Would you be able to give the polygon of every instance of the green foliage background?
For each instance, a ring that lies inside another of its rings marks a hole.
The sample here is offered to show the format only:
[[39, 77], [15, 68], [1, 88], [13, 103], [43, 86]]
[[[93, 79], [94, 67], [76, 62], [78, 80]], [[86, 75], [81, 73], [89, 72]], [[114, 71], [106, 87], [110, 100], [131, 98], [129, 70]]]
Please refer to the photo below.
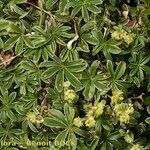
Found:
[[[41, 150], [76, 150], [127, 150], [137, 146], [136, 150], [150, 149], [150, 48], [150, 0], [141, 0], [136, 7], [132, 7], [126, 4], [124, 0], [39, 0], [35, 1], [19, 0], [0, 0], [0, 85], [0, 150], [18, 150], [22, 149]], [[123, 103], [132, 104], [134, 110], [129, 123], [120, 123], [114, 115], [115, 111], [112, 102], [112, 97], [118, 89], [123, 92]], [[96, 117], [94, 126], [90, 127], [84, 125], [80, 127], [75, 126], [74, 119], [78, 117], [86, 119], [87, 112], [84, 106], [90, 104], [94, 104], [103, 100], [107, 101], [102, 115]], [[35, 143], [27, 145], [28, 140], [33, 141], [52, 141], [48, 146], [39, 146]], [[65, 95], [67, 90], [75, 97], [67, 101]], [[70, 83], [69, 89], [64, 89], [64, 84], [68, 80]], [[126, 140], [125, 135], [131, 137], [132, 143]], [[120, 131], [127, 132], [121, 135]], [[73, 144], [70, 143], [66, 141], [73, 141]]]

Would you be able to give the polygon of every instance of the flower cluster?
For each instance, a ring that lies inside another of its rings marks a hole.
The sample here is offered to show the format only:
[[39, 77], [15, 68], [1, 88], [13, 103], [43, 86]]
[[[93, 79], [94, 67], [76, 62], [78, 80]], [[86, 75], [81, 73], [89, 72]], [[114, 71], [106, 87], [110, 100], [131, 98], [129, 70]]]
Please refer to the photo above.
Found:
[[127, 123], [125, 124], [129, 123], [130, 117], [130, 116], [134, 111], [133, 105], [132, 104], [122, 103], [120, 104], [115, 105], [114, 110], [116, 114], [116, 116], [120, 122], [121, 123]]
[[27, 115], [27, 120], [33, 123], [38, 123], [36, 124], [43, 123], [44, 119], [43, 118], [39, 113], [35, 112], [28, 112]]
[[142, 146], [138, 144], [134, 144], [131, 149], [132, 150], [144, 150], [143, 146]]
[[116, 27], [116, 30], [112, 32], [112, 35], [111, 33], [112, 38], [119, 40], [122, 40], [128, 44], [132, 43], [134, 39], [132, 38], [134, 38], [134, 34], [131, 34], [119, 27]]
[[107, 101], [103, 100], [99, 102], [95, 102], [93, 106], [91, 103], [89, 105], [85, 105], [85, 109], [88, 110], [85, 118], [81, 118], [79, 117], [74, 119], [74, 125], [78, 127], [84, 126], [83, 125], [83, 120], [85, 124], [85, 125], [90, 128], [93, 127], [94, 127], [96, 120], [95, 122], [95, 118], [99, 117], [102, 113], [103, 114], [104, 109], [106, 102]]
[[84, 118], [77, 117], [76, 119], [75, 117], [73, 124], [74, 122], [74, 125], [78, 127], [82, 127], [83, 125]]
[[112, 90], [111, 103], [113, 105], [120, 103], [123, 99], [123, 92], [120, 90], [114, 90], [113, 92]]
[[64, 85], [64, 100], [65, 100], [69, 103], [73, 103], [75, 100], [77, 96], [75, 91], [74, 90], [69, 88], [70, 86], [70, 82], [66, 81], [66, 83], [65, 81], [63, 87]]
[[88, 105], [91, 106], [91, 107], [87, 113], [86, 118], [85, 125], [90, 128], [94, 126], [95, 124], [95, 118], [99, 117], [102, 113], [103, 114], [104, 109], [106, 102], [107, 101], [103, 100], [99, 102], [95, 102], [93, 106], [92, 105], [92, 104]]
[[111, 103], [113, 107], [115, 114], [115, 118], [116, 116], [117, 120], [119, 120], [121, 124], [123, 123], [128, 124], [130, 119], [131, 114], [134, 112], [134, 109], [132, 104], [124, 103], [122, 102], [123, 98], [122, 93], [123, 95], [123, 92], [119, 90], [116, 90], [112, 92]]
[[122, 136], [123, 136], [125, 141], [128, 143], [133, 143], [134, 139], [134, 135], [131, 133], [129, 133], [129, 130], [125, 131], [124, 129], [120, 129], [119, 131], [121, 135]]

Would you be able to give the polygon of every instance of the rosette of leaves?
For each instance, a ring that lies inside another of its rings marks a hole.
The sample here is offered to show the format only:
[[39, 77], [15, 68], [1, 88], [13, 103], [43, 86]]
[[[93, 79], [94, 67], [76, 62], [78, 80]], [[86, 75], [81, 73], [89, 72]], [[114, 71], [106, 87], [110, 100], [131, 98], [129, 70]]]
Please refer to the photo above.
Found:
[[[64, 114], [60, 111], [55, 109], [51, 109], [49, 113], [50, 115], [50, 117], [46, 117], [44, 120], [44, 125], [52, 128], [56, 128], [60, 129], [59, 133], [55, 139], [54, 144], [58, 146], [59, 147], [64, 147], [61, 144], [61, 143], [67, 143], [67, 140], [69, 144], [70, 141], [70, 144], [68, 146], [72, 149], [75, 150], [77, 146], [77, 139], [76, 134], [84, 137], [86, 136], [86, 132], [83, 130], [73, 125], [73, 121], [75, 116], [75, 110], [70, 106], [66, 103], [64, 106]], [[64, 144], [65, 147], [67, 144]]]
[[[77, 78], [77, 73], [80, 73], [84, 70], [86, 69], [87, 65], [86, 61], [82, 59], [76, 60], [78, 61], [66, 62], [62, 62], [58, 57], [54, 56], [52, 57], [53, 61], [47, 61], [42, 63], [41, 66], [42, 67], [49, 67], [43, 73], [43, 78], [50, 78], [57, 73], [55, 81], [55, 85], [57, 89], [57, 90], [61, 92], [63, 89], [63, 85], [65, 78], [71, 83], [73, 87], [77, 88], [78, 90], [82, 88], [82, 84], [79, 79], [80, 78], [78, 76]], [[78, 75], [79, 76], [79, 74]]]
[[83, 1], [78, 0], [72, 1], [74, 0], [70, 0], [69, 4], [68, 2], [68, 7], [72, 7], [73, 9], [71, 13], [71, 16], [75, 16], [77, 14], [81, 11], [82, 13], [82, 17], [86, 23], [87, 22], [88, 22], [90, 18], [89, 12], [91, 12], [97, 14], [101, 12], [101, 10], [99, 6], [101, 5], [103, 1], [101, 0], [81, 0]]
[[7, 91], [4, 87], [4, 89], [1, 89], [1, 93], [0, 97], [1, 107], [0, 106], [1, 112], [0, 110], [1, 121], [5, 122], [8, 118], [13, 121], [17, 121], [17, 117], [16, 117], [14, 108], [16, 96], [16, 92], [8, 93], [8, 89]]
[[84, 88], [83, 94], [86, 100], [90, 100], [95, 94], [98, 90], [101, 94], [105, 94], [103, 93], [107, 92], [108, 88], [108, 84], [107, 80], [108, 78], [105, 74], [97, 73], [98, 68], [100, 64], [100, 61], [95, 60], [91, 65], [86, 72], [83, 73], [82, 80]]
[[123, 62], [118, 63], [118, 67], [117, 65], [116, 70], [114, 70], [114, 66], [112, 62], [113, 61], [108, 60], [107, 63], [107, 69], [110, 76], [108, 83], [109, 81], [109, 85], [112, 90], [119, 89], [125, 90], [127, 86], [127, 83], [125, 81], [121, 80], [121, 78], [124, 74], [126, 69], [126, 63], [122, 61]]
[[106, 35], [103, 35], [101, 31], [97, 31], [95, 29], [92, 33], [94, 39], [93, 40], [93, 45], [95, 45], [95, 46], [92, 51], [92, 52], [94, 56], [100, 52], [102, 52], [106, 58], [108, 60], [112, 60], [111, 54], [119, 54], [121, 52], [121, 48], [120, 50], [119, 45], [120, 43], [111, 38], [109, 39], [105, 39], [108, 38], [104, 36]]
[[141, 82], [144, 80], [144, 76], [147, 75], [147, 77], [150, 73], [150, 66], [149, 68], [148, 64], [150, 60], [150, 56], [148, 55], [146, 56], [140, 52], [137, 56], [137, 54], [134, 54], [130, 60], [131, 64], [130, 62], [129, 68], [131, 69], [130, 74], [129, 74], [134, 83], [139, 87]]

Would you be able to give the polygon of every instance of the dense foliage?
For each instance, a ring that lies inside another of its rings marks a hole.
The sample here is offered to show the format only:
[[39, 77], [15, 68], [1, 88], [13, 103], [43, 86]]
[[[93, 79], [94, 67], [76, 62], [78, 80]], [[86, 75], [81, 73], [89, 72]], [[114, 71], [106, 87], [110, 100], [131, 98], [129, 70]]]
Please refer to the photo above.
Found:
[[0, 140], [0, 150], [139, 150], [150, 149], [150, 0], [44, 0], [0, 0]]

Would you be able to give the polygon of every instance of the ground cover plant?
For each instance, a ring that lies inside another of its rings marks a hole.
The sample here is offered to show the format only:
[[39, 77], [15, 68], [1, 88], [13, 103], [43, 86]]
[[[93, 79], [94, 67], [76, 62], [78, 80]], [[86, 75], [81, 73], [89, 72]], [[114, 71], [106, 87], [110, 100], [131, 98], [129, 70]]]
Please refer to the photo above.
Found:
[[0, 150], [146, 150], [150, 149], [150, 0], [0, 0]]

